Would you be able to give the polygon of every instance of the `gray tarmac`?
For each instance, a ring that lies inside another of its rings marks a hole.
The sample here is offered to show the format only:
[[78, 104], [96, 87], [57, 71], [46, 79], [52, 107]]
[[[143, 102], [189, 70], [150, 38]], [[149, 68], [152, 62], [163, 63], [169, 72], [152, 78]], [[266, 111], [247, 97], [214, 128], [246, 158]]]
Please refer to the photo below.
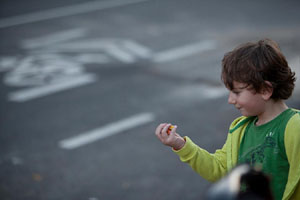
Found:
[[[178, 125], [178, 132], [182, 135], [188, 135], [195, 143], [211, 152], [222, 147], [225, 141], [228, 128], [232, 120], [241, 114], [227, 103], [227, 92], [220, 80], [221, 61], [225, 53], [241, 43], [268, 37], [275, 40], [279, 43], [291, 66], [298, 77], [300, 66], [300, 17], [298, 1], [243, 1], [231, 0], [227, 1], [133, 0], [111, 0], [85, 1], [81, 0], [49, 1], [13, 1], [3, 0], [0, 4], [0, 156], [0, 198], [6, 200], [46, 199], [53, 200], [66, 199], [70, 200], [159, 199], [203, 199], [211, 184], [199, 176], [188, 166], [180, 161], [170, 148], [162, 145], [153, 134], [158, 123], [168, 122]], [[300, 109], [300, 86], [298, 78], [294, 94], [287, 102], [288, 106]]]

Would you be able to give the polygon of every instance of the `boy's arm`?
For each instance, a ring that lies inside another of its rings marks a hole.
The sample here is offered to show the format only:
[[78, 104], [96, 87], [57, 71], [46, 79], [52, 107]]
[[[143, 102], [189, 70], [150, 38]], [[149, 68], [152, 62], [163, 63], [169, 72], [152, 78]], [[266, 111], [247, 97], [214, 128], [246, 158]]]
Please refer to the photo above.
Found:
[[212, 154], [201, 148], [194, 143], [192, 141], [188, 136], [184, 137], [186, 141], [185, 145], [181, 149], [177, 151], [173, 149], [174, 152], [178, 155], [179, 155], [181, 161], [188, 163], [194, 170], [204, 178], [210, 181], [216, 181], [225, 175], [227, 171], [226, 150], [226, 142], [223, 147], [223, 148], [218, 150], [213, 154]]
[[284, 140], [287, 157], [290, 165], [288, 180], [285, 191], [283, 197], [283, 199], [300, 199], [300, 161], [299, 157], [300, 145], [300, 113], [294, 115], [289, 121], [286, 128]]

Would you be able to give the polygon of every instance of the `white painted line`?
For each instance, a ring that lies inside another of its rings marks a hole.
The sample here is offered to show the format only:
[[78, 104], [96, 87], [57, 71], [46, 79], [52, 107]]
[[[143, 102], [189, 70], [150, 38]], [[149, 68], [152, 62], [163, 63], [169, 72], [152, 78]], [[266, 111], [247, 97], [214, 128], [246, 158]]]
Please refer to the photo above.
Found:
[[[99, 54], [94, 53], [96, 54], [81, 54], [77, 56], [74, 59], [78, 62], [83, 63], [81, 64], [92, 63], [103, 64], [111, 62], [110, 61], [110, 60], [107, 55], [102, 54], [98, 53]], [[98, 64], [97, 66], [99, 66]]]
[[69, 16], [74, 15], [86, 13], [94, 11], [117, 7], [132, 4], [148, 1], [146, 0], [110, 0], [102, 1], [104, 0], [100, 1], [93, 1], [85, 3], [74, 5], [57, 8], [36, 12], [34, 13], [21, 15], [0, 20], [0, 28], [12, 27], [13, 26], [36, 22], [52, 19]]
[[[97, 52], [101, 51], [105, 52], [112, 57], [122, 62], [127, 63], [132, 63], [136, 61], [136, 56], [141, 55], [145, 56], [147, 49], [142, 47], [141, 45], [136, 44], [132, 41], [127, 40], [123, 41], [123, 40], [100, 39], [99, 39], [90, 39], [77, 42], [62, 43], [55, 45], [50, 46], [41, 50], [40, 49], [34, 50], [30, 53], [48, 53], [69, 52], [97, 51]], [[137, 51], [141, 51], [138, 54]]]
[[147, 59], [145, 58], [150, 58], [150, 57], [152, 54], [151, 50], [148, 48], [142, 45], [137, 43], [138, 42], [134, 42], [130, 40], [125, 40], [121, 43], [123, 44], [123, 48], [127, 50], [128, 52], [128, 50], [139, 57], [142, 58]]
[[77, 87], [80, 86], [91, 83], [96, 81], [97, 77], [95, 75], [89, 74], [85, 74], [87, 75], [82, 75], [78, 77], [73, 77], [68, 80], [53, 84], [45, 86], [36, 87], [34, 88], [24, 89], [19, 91], [13, 92], [8, 95], [8, 99], [11, 101], [18, 102], [23, 102], [48, 95], [54, 93], [64, 90]]
[[181, 47], [176, 48], [160, 52], [153, 55], [153, 61], [158, 63], [167, 62], [179, 59], [196, 54], [209, 50], [215, 49], [216, 45], [215, 41], [209, 40], [205, 40], [207, 41], [202, 41], [198, 43], [186, 45]]
[[79, 29], [75, 29], [59, 32], [57, 32], [53, 34], [35, 38], [33, 39], [28, 39], [23, 42], [22, 45], [23, 48], [29, 49], [41, 47], [45, 47], [49, 48], [49, 45], [58, 44], [59, 44], [62, 42], [68, 41], [74, 39], [85, 36], [87, 31], [87, 30], [81, 28]]
[[78, 53], [95, 51], [99, 52], [99, 50], [105, 50], [109, 48], [111, 46], [115, 44], [113, 43], [108, 43], [111, 41], [105, 41], [101, 39], [87, 39], [80, 41], [75, 41], [67, 43], [60, 43], [53, 45], [45, 47], [42, 49], [34, 50], [30, 52], [33, 53], [58, 53], [63, 52], [74, 53]]
[[215, 99], [226, 95], [227, 93], [228, 95], [228, 90], [227, 92], [226, 88], [222, 87], [204, 86], [201, 87], [201, 88], [203, 91], [203, 98], [208, 99]]
[[225, 96], [229, 93], [228, 92], [225, 87], [221, 86], [214, 86], [203, 83], [204, 84], [198, 84], [192, 85], [182, 86], [176, 89], [176, 91], [172, 91], [168, 96], [172, 96], [172, 98], [181, 99], [185, 99], [183, 100], [189, 99], [199, 101], [204, 101], [213, 99], [217, 99]]
[[87, 132], [71, 138], [63, 140], [59, 142], [59, 146], [64, 149], [73, 149], [96, 141], [103, 138], [117, 134], [142, 125], [153, 121], [155, 117], [154, 118], [154, 114], [150, 113], [140, 113], [142, 114], [135, 115], [131, 117], [112, 123], [100, 128]]
[[17, 57], [11, 56], [2, 56], [4, 57], [0, 57], [0, 72], [8, 71], [14, 69], [17, 64]]
[[118, 46], [112, 45], [108, 47], [107, 47], [106, 51], [112, 56], [116, 58], [116, 59], [121, 61], [125, 63], [131, 63], [135, 62], [135, 56], [130, 53], [129, 51], [125, 51], [121, 49]]

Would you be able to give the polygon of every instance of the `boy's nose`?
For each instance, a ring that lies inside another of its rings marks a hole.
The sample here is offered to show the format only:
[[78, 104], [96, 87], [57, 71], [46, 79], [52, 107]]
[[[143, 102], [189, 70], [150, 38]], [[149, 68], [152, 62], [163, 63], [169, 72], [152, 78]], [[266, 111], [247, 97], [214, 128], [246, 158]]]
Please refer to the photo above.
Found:
[[229, 92], [228, 101], [229, 104], [235, 104], [236, 102], [236, 101], [232, 92]]

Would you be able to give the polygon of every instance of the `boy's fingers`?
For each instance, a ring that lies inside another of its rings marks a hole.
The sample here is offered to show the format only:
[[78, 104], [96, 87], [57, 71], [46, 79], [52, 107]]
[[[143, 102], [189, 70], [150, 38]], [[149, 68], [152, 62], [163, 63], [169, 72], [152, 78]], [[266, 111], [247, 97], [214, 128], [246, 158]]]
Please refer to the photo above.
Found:
[[164, 134], [168, 135], [167, 132], [169, 128], [171, 125], [172, 124], [167, 124], [162, 130], [162, 134]]
[[171, 130], [170, 129], [168, 135], [171, 141], [172, 140], [174, 140], [172, 139], [176, 137], [176, 132], [177, 126], [173, 126]]
[[172, 128], [171, 133], [171, 134], [175, 134], [177, 129], [177, 125], [176, 125]]
[[163, 123], [158, 126], [157, 127], [155, 133], [159, 133], [162, 129], [164, 127], [165, 123]]
[[161, 134], [162, 130], [166, 125], [166, 123], [163, 123], [159, 125], [156, 129], [155, 134], [159, 137]]

